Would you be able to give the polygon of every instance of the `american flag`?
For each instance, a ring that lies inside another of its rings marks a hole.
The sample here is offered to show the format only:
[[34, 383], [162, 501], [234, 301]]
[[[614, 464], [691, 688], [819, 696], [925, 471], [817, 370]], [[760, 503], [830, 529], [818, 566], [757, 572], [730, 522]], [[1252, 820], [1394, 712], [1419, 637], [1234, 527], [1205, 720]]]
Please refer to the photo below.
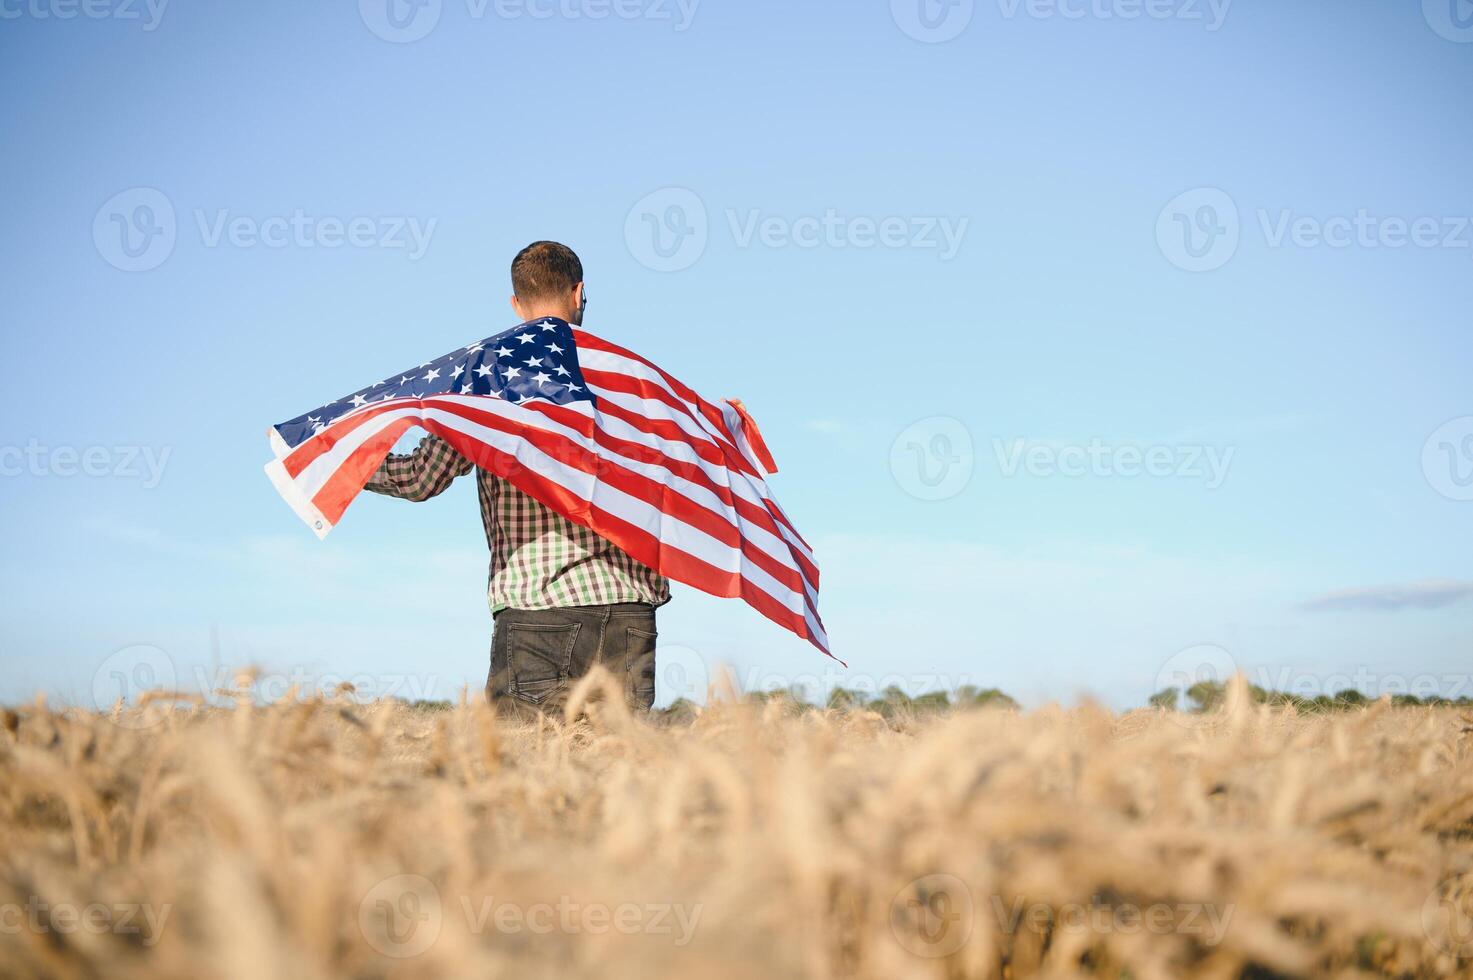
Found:
[[588, 527], [663, 575], [714, 595], [741, 598], [765, 616], [830, 653], [817, 608], [819, 573], [811, 550], [773, 498], [765, 480], [776, 467], [754, 422], [739, 401], [709, 402], [647, 359], [553, 317], [525, 323], [372, 385], [268, 430], [275, 457], [265, 470], [280, 494], [321, 538], [327, 535], [400, 437], [415, 425], [438, 435], [479, 467], [490, 470], [570, 520]]

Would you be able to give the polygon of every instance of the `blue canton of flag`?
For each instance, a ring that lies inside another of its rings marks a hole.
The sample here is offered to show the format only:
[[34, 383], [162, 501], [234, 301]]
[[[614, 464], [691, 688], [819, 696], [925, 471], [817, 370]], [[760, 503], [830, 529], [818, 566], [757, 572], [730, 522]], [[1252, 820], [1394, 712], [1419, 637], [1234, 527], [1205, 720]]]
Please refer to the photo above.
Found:
[[557, 317], [531, 321], [394, 376], [275, 427], [288, 446], [295, 448], [345, 415], [367, 406], [400, 399], [415, 399], [435, 395], [454, 394], [497, 397], [516, 404], [536, 399], [563, 405], [593, 399], [584, 382], [570, 325]]

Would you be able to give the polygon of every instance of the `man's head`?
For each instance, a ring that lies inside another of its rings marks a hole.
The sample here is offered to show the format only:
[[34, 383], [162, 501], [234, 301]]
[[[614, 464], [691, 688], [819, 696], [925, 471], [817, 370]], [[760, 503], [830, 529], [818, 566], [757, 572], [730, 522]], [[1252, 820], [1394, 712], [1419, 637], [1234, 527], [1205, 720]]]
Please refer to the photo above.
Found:
[[514, 259], [511, 268], [513, 291], [511, 305], [520, 319], [526, 321], [544, 317], [557, 317], [581, 326], [585, 301], [582, 265], [577, 255], [567, 246], [552, 241], [537, 241], [520, 251]]

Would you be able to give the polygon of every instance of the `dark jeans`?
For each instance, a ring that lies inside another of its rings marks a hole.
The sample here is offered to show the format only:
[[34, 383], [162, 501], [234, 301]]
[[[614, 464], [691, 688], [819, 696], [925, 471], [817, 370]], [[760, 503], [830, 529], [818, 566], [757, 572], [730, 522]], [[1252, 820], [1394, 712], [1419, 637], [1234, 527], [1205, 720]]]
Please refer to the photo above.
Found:
[[574, 682], [600, 663], [622, 684], [630, 709], [647, 712], [654, 700], [656, 628], [654, 607], [643, 602], [537, 610], [504, 609], [495, 614], [490, 673], [486, 689], [487, 700], [503, 714], [534, 717], [537, 712], [560, 715]]

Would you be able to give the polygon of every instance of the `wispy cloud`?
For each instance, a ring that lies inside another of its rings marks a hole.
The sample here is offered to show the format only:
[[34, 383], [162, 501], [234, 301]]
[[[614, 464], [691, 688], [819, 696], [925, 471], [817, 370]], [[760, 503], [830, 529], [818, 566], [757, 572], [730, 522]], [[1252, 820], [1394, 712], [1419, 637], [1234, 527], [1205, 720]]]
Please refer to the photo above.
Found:
[[1311, 599], [1299, 605], [1300, 610], [1315, 612], [1346, 611], [1396, 611], [1404, 609], [1438, 609], [1473, 598], [1473, 582], [1450, 580], [1424, 580], [1412, 583], [1347, 589], [1330, 592]]

